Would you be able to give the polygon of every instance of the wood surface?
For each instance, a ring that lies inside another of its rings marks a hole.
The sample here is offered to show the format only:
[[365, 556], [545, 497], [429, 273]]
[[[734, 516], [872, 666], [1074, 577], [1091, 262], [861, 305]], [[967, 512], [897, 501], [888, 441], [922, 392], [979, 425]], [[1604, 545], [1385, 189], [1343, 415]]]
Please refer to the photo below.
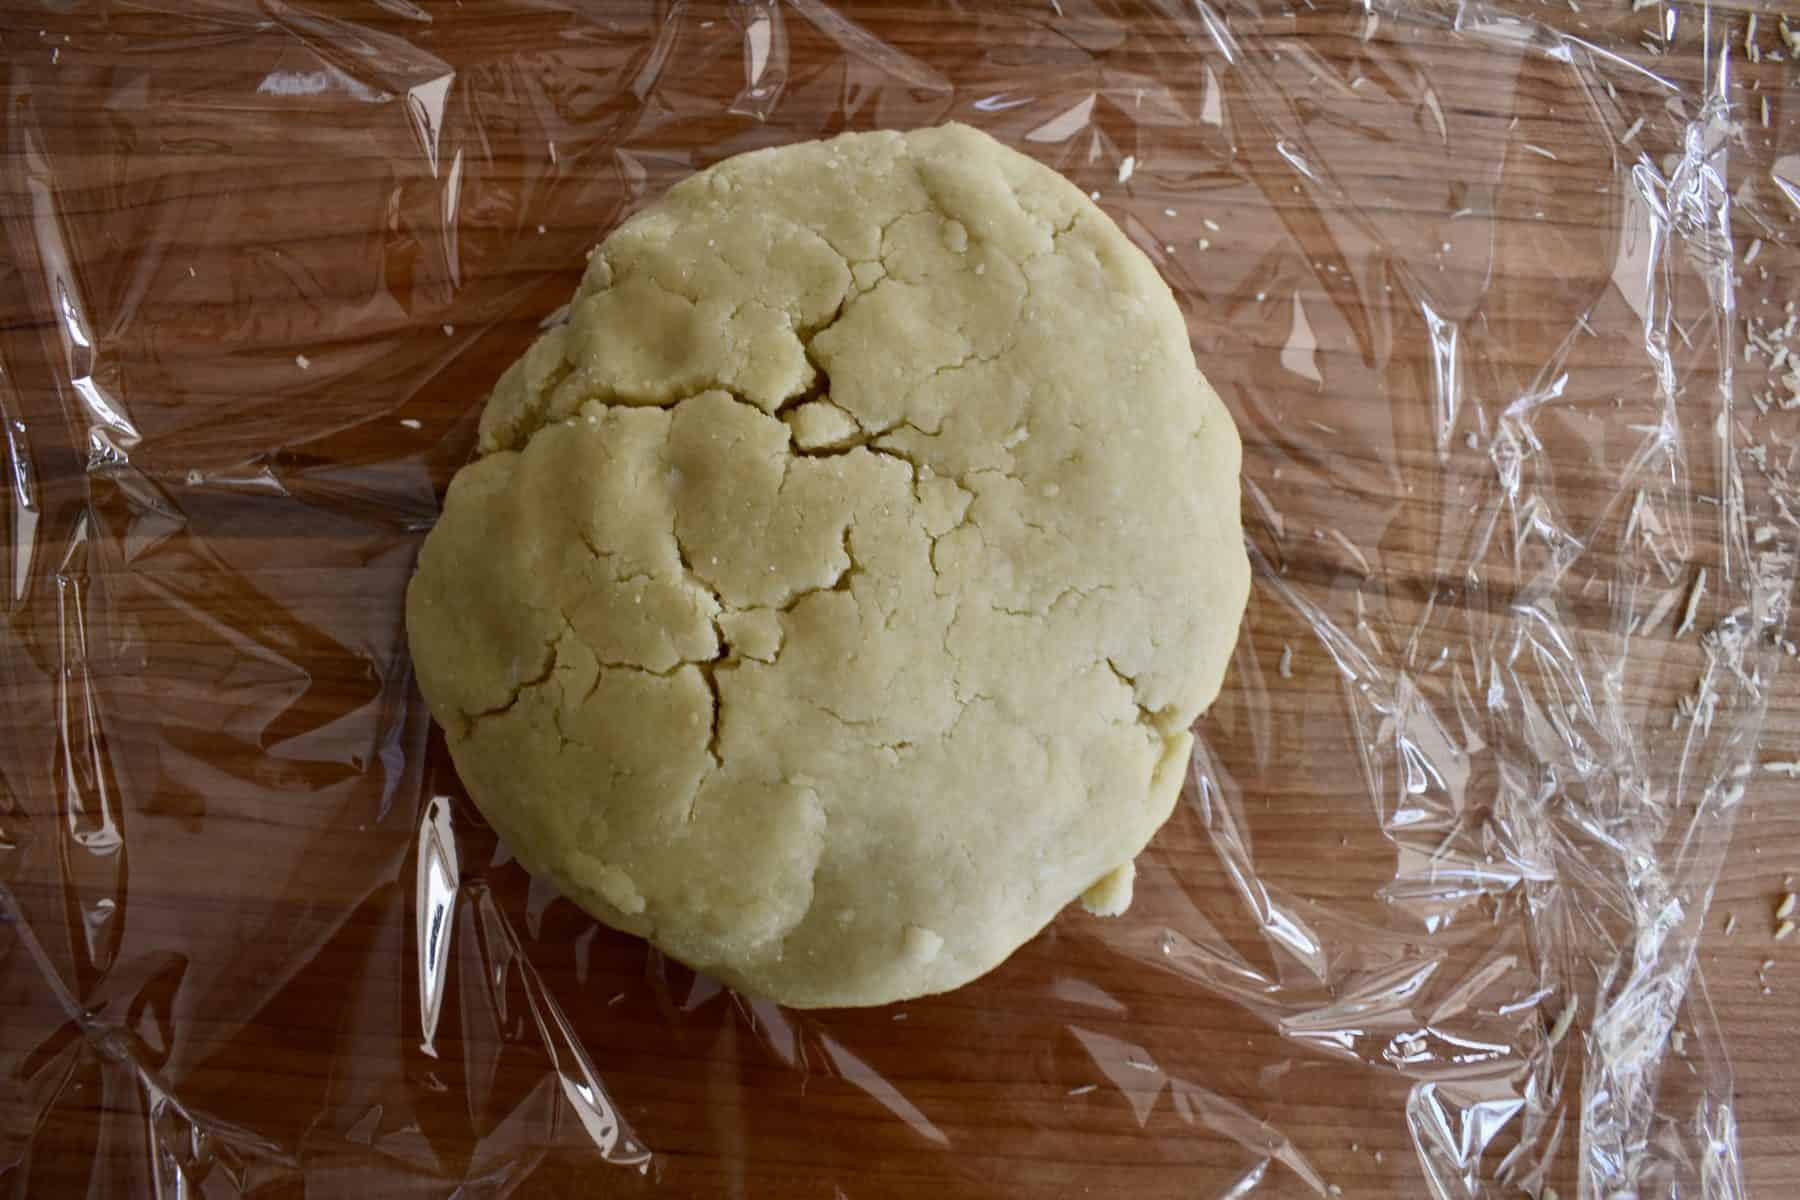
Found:
[[[1182, 297], [1202, 363], [1240, 420], [1247, 473], [1296, 533], [1276, 544], [1280, 578], [1341, 605], [1366, 592], [1379, 636], [1403, 644], [1430, 596], [1445, 630], [1486, 618], [1443, 571], [1450, 487], [1484, 473], [1485, 457], [1448, 467], [1429, 413], [1431, 343], [1407, 297], [1369, 288], [1382, 245], [1426, 261], [1451, 209], [1481, 206], [1496, 254], [1446, 242], [1438, 291], [1481, 308], [1468, 388], [1492, 404], [1529, 379], [1609, 277], [1625, 162], [1592, 114], [1643, 114], [1646, 152], [1673, 153], [1681, 123], [1652, 83], [1585, 99], [1554, 66], [1413, 23], [1364, 41], [1361, 14], [1323, 3], [1223, 9], [1286, 57], [1268, 65], [1345, 190], [1378, 218], [1361, 226], [1286, 178], [1284, 136], [1184, 15], [1060, 1], [1060, 13], [858, 6], [850, 28], [808, 2], [753, 35], [761, 8], [685, 8], [673, 43], [666, 14], [631, 4], [590, 5], [579, 20], [546, 7], [371, 0], [333, 5], [0, 11], [0, 59], [8, 100], [0, 207], [0, 408], [10, 442], [0, 735], [0, 1183], [19, 1196], [173, 1195], [179, 1171], [205, 1195], [395, 1195], [474, 1195], [1025, 1196], [1224, 1194], [1260, 1157], [1216, 1130], [1225, 1100], [1268, 1122], [1348, 1197], [1426, 1195], [1403, 1119], [1407, 1079], [1295, 1046], [1256, 1015], [1145, 961], [1159, 918], [1232, 912], [1237, 899], [1198, 823], [1176, 821], [1157, 843], [1123, 933], [1068, 914], [992, 976], [949, 996], [868, 1012], [787, 1015], [732, 999], [529, 884], [473, 816], [409, 680], [398, 601], [445, 482], [470, 451], [478, 399], [571, 288], [594, 237], [688, 171], [731, 152], [841, 129], [969, 117], [1012, 140], [1089, 94], [1102, 157], [1035, 142], [1144, 244]], [[1383, 922], [1375, 896], [1395, 872], [1343, 728], [1341, 676], [1318, 642], [1260, 585], [1228, 691], [1202, 729], [1229, 752], [1267, 761], [1241, 799], [1266, 880], [1323, 908]], [[1698, 960], [1730, 1065], [1738, 1141], [1751, 1195], [1800, 1195], [1793, 1023], [1800, 1014], [1800, 939], [1776, 943], [1772, 908], [1800, 865], [1794, 782], [1758, 771], [1745, 794]], [[1800, 150], [1795, 62], [1731, 67], [1735, 257], [1764, 243], [1739, 283], [1739, 312], [1775, 311], [1795, 294], [1794, 202], [1769, 181], [1770, 164]], [[437, 1028], [420, 1029], [417, 831], [436, 796], [451, 816], [460, 878]], [[1631, 440], [1550, 427], [1557, 495], [1599, 528]], [[1303, 73], [1373, 78], [1396, 95], [1451, 80], [1435, 101], [1458, 138], [1385, 137], [1350, 89], [1301, 89]], [[1662, 714], [1692, 686], [1700, 652], [1671, 623], [1635, 644], [1634, 711]], [[629, 1128], [603, 1165], [548, 1068], [581, 1078], [552, 997]], [[1598, 399], [1645, 388], [1642, 350], [1598, 307], [1605, 333], [1571, 352], [1572, 375]], [[1514, 7], [1596, 43], [1635, 45], [1664, 13], [1593, 1]], [[1639, 58], [1695, 96], [1710, 72], [1700, 12], [1683, 4], [1668, 48]], [[1791, 667], [1770, 683], [1760, 761], [1800, 759], [1800, 697]], [[1293, 324], [1266, 291], [1323, 314], [1311, 363], [1331, 392], [1284, 368]], [[1505, 186], [1459, 196], [1440, 186], [1505, 143]], [[1583, 592], [1563, 615], [1593, 645], [1617, 635], [1608, 604]], [[1734, 2], [1713, 8], [1714, 37], [1760, 10], [1763, 52], [1779, 48], [1775, 9]], [[1705, 1011], [1690, 998], [1672, 1074], [1702, 1057]], [[1234, 121], [1224, 170], [1217, 131], [1193, 121], [1216, 84]], [[1750, 418], [1754, 439], [1785, 445], [1794, 413]], [[1700, 516], [1691, 561], [1717, 561], [1717, 522]], [[1573, 1196], [1573, 1124], [1551, 1183]], [[1256, 1195], [1309, 1194], [1274, 1165]], [[1124, 187], [1118, 156], [1143, 145], [1143, 174]], [[1698, 351], [1682, 359], [1696, 396], [1712, 377]], [[626, 152], [583, 154], [635, 120]], [[1524, 568], [1493, 559], [1488, 583], [1503, 592]], [[1716, 466], [1696, 458], [1695, 491], [1717, 493]], [[1787, 483], [1754, 479], [1757, 512]], [[1278, 249], [1291, 242], [1315, 262], [1297, 272]], [[636, 1137], [656, 1152], [653, 1171], [635, 1170]], [[1326, 529], [1360, 547], [1362, 572]]]

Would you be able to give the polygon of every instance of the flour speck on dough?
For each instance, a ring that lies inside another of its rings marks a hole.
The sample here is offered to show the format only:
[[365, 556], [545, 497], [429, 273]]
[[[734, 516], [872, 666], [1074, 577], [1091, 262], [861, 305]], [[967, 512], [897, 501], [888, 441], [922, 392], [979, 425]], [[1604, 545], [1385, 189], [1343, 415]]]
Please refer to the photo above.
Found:
[[1055, 173], [966, 126], [857, 135], [741, 155], [693, 176], [616, 229], [591, 257], [565, 323], [549, 328], [496, 385], [481, 419], [479, 457], [455, 477], [408, 592], [407, 619], [417, 675], [469, 793], [521, 861], [604, 921], [738, 987], [797, 1007], [873, 1004], [955, 988], [993, 968], [1077, 897], [1101, 914], [1129, 903], [1132, 861], [1171, 812], [1187, 769], [1193, 722], [1219, 690], [1249, 587], [1238, 509], [1239, 439], [1227, 413], [1194, 364], [1182, 315], [1152, 265], [1086, 197]]

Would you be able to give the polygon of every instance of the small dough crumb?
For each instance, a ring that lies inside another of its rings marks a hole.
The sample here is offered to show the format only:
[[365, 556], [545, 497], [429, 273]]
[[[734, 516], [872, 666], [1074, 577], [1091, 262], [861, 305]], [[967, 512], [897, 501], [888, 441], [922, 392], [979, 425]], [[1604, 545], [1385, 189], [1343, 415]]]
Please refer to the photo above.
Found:
[[836, 449], [848, 446], [862, 436], [860, 427], [852, 416], [828, 400], [816, 400], [801, 404], [783, 414], [783, 420], [789, 425], [796, 446], [803, 450]]
[[594, 887], [607, 901], [622, 912], [635, 915], [644, 912], [645, 900], [629, 874], [612, 864], [601, 864], [594, 873]]
[[915, 925], [907, 925], [904, 936], [905, 941], [904, 952], [909, 960], [916, 964], [927, 964], [937, 957], [944, 944], [943, 938], [933, 930]]
[[1084, 909], [1092, 915], [1105, 917], [1118, 916], [1128, 909], [1132, 901], [1135, 872], [1134, 862], [1128, 861], [1113, 869], [1088, 888], [1081, 896], [1081, 903]]

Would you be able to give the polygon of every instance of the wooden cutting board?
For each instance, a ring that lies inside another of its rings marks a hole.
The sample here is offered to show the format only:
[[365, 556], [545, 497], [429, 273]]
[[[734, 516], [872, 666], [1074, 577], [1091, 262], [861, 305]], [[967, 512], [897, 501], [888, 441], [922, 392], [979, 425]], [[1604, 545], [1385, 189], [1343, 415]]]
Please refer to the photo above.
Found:
[[[6, 73], [0, 407], [7, 428], [6, 630], [0, 638], [0, 1178], [22, 1195], [1218, 1195], [1274, 1160], [1256, 1194], [1309, 1195], [1291, 1155], [1359, 1197], [1427, 1195], [1404, 1119], [1408, 1079], [1281, 1036], [1267, 1015], [1200, 988], [1156, 961], [1156, 931], [1214, 921], [1220, 937], [1269, 967], [1210, 828], [1190, 796], [1146, 859], [1135, 913], [1111, 927], [1072, 914], [972, 987], [947, 996], [861, 1013], [794, 1014], [724, 995], [531, 884], [469, 808], [411, 684], [399, 598], [448, 477], [469, 456], [475, 411], [496, 375], [571, 290], [584, 252], [618, 218], [687, 173], [730, 153], [851, 128], [969, 119], [1062, 169], [1097, 197], [1171, 280], [1189, 317], [1200, 362], [1238, 416], [1252, 489], [1246, 522], [1266, 559], [1231, 684], [1204, 724], [1264, 881], [1319, 913], [1393, 929], [1378, 892], [1394, 879], [1396, 844], [1381, 835], [1350, 731], [1343, 670], [1281, 596], [1364, 614], [1378, 641], [1423, 628], [1456, 650], [1455, 635], [1494, 617], [1443, 573], [1457, 485], [1491, 475], [1491, 427], [1432, 415], [1435, 318], [1461, 323], [1465, 397], [1490, 418], [1572, 330], [1567, 319], [1604, 290], [1638, 147], [1658, 162], [1679, 149], [1727, 31], [1742, 60], [1747, 8], [1513, 5], [1577, 38], [1622, 48], [1680, 90], [1685, 109], [1639, 70], [1609, 67], [1609, 97], [1553, 58], [1509, 50], [1493, 31], [1374, 20], [1338, 5], [1116, 7], [1071, 0], [997, 10], [377, 1], [292, 6], [215, 3], [170, 14], [94, 7], [0, 12]], [[1799, 1105], [1789, 1081], [1800, 957], [1773, 938], [1773, 907], [1800, 864], [1791, 780], [1752, 775], [1698, 956], [1736, 1082], [1729, 1088], [1745, 1174], [1755, 1195], [1800, 1190]], [[1795, 65], [1782, 50], [1773, 7], [1761, 10], [1757, 62], [1733, 61], [1727, 84], [1739, 123], [1728, 157], [1740, 314], [1776, 313], [1795, 295], [1795, 202], [1771, 167], [1797, 151]], [[1612, 417], [1544, 421], [1555, 492], [1576, 508], [1616, 493], [1622, 445]], [[1672, 618], [1636, 641], [1629, 698], [1661, 717], [1692, 687], [1699, 651]], [[1644, 386], [1642, 343], [1616, 307], [1565, 361], [1577, 386]], [[1769, 684], [1761, 761], [1800, 759], [1800, 703], [1784, 673]], [[1726, 1062], [1691, 1001], [1674, 1091]], [[1571, 602], [1559, 617], [1581, 639], [1615, 638], [1607, 604]], [[1744, 437], [1781, 451], [1792, 413], [1747, 413]], [[1696, 519], [1691, 563], [1717, 561], [1716, 521]], [[1576, 1130], [1571, 1122], [1552, 1179], [1573, 1196]], [[1688, 346], [1686, 394], [1703, 396], [1714, 375]], [[1757, 476], [1759, 513], [1786, 477]]]

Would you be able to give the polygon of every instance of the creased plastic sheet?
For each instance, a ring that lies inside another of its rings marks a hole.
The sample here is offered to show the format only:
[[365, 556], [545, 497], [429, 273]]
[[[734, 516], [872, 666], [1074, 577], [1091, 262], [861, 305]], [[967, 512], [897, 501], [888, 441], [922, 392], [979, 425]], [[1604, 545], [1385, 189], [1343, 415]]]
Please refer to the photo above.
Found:
[[[838, 9], [814, 0], [716, 5], [205, 2], [13, 5], [0, 19], [5, 70], [3, 679], [0, 755], [1, 1176], [15, 1195], [1074, 1195], [1101, 1188], [1139, 1195], [1741, 1196], [1731, 1078], [1694, 955], [1780, 656], [1795, 527], [1761, 486], [1734, 381], [1732, 48], [1704, 7], [1528, 6], [1188, 2]], [[597, 924], [521, 872], [468, 805], [410, 681], [400, 595], [488, 385], [569, 292], [588, 246], [675, 180], [730, 153], [848, 130], [954, 120], [974, 122], [1089, 189], [1160, 267], [1246, 440], [1244, 512], [1257, 583], [1227, 689], [1205, 719], [1179, 812], [1142, 860], [1136, 907], [1114, 922], [1067, 914], [994, 975], [952, 995], [876, 1010], [800, 1014], [732, 994]], [[1684, 1057], [1669, 1051], [1677, 1021], [1699, 1035]]]

